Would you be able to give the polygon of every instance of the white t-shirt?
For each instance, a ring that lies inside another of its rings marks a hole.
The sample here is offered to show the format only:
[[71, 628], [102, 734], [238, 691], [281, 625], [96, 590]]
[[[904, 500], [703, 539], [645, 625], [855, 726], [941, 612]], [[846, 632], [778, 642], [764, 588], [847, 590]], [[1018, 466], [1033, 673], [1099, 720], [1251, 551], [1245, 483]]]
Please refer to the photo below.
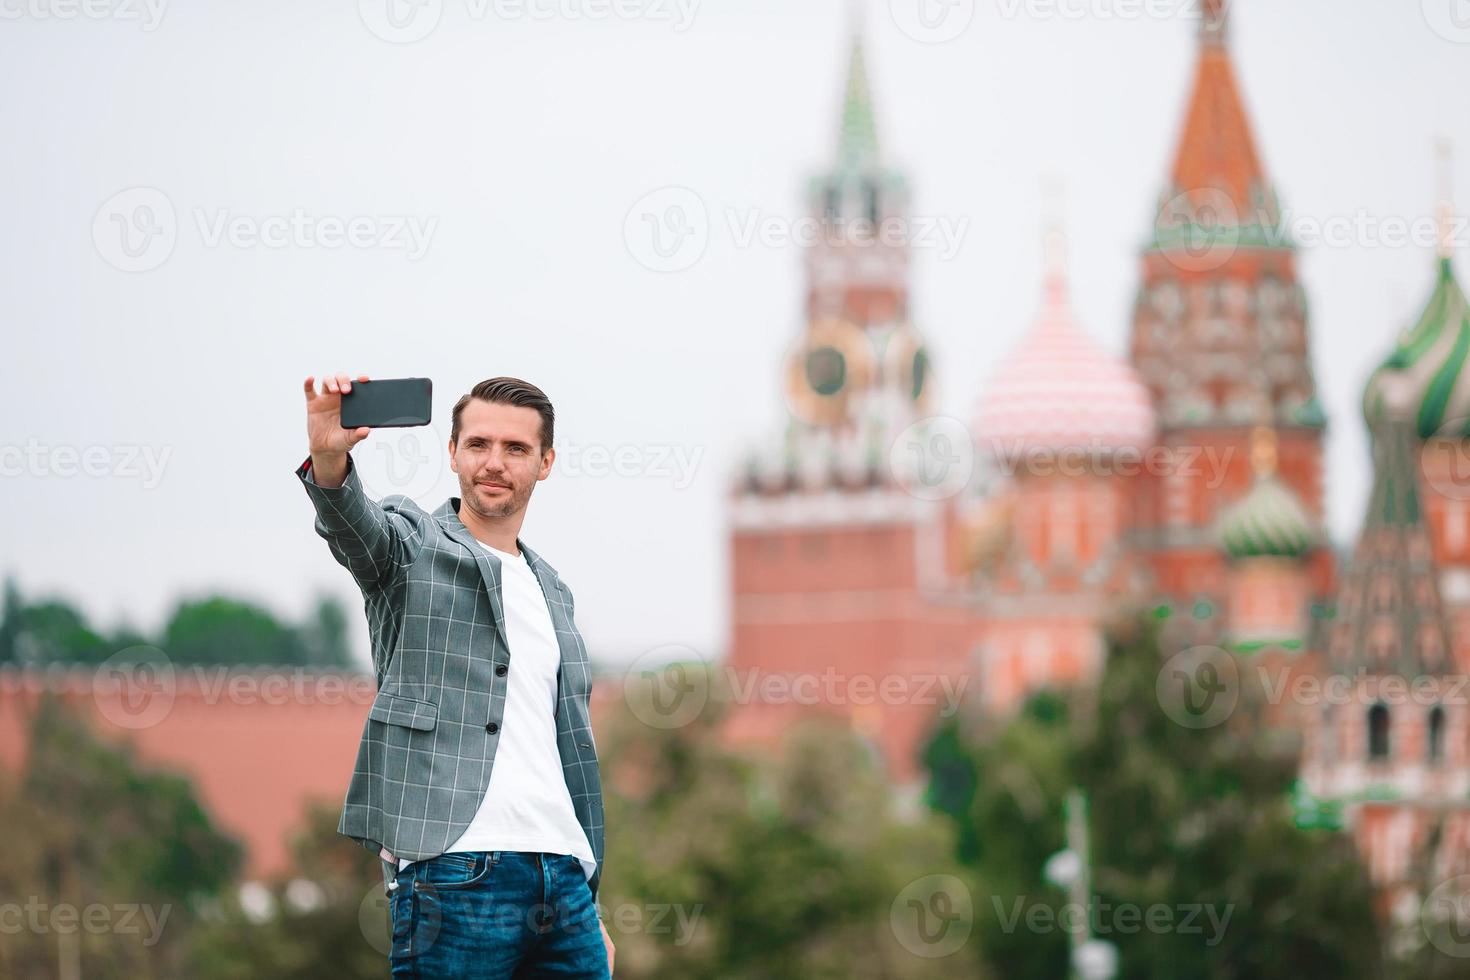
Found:
[[[590, 843], [576, 816], [564, 776], [557, 741], [555, 713], [560, 652], [546, 597], [526, 558], [507, 553], [480, 543], [500, 560], [506, 638], [511, 651], [504, 714], [500, 721], [499, 742], [487, 792], [468, 828], [445, 852], [505, 850], [567, 854], [578, 858], [589, 881], [597, 868]], [[400, 870], [412, 862], [400, 859]]]

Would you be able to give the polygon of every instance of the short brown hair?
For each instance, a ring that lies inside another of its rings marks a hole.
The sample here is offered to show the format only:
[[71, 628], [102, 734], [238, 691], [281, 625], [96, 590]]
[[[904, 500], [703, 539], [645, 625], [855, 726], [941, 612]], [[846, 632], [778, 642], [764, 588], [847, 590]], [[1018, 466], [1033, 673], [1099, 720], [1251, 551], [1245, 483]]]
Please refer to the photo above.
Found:
[[497, 377], [477, 383], [469, 393], [461, 397], [454, 406], [452, 414], [451, 442], [457, 445], [461, 430], [461, 417], [464, 409], [472, 398], [492, 403], [534, 408], [541, 416], [540, 449], [542, 453], [552, 447], [554, 431], [554, 410], [551, 402], [541, 389], [523, 380], [511, 377]]

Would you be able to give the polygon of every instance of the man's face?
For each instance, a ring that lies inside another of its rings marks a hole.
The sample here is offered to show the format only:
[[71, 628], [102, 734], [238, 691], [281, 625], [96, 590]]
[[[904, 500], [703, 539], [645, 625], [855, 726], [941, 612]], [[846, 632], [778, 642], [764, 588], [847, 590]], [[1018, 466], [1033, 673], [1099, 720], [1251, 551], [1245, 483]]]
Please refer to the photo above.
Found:
[[458, 444], [450, 443], [451, 467], [458, 475], [463, 503], [482, 518], [504, 518], [524, 509], [537, 482], [548, 477], [555, 454], [554, 450], [540, 451], [541, 417], [535, 409], [471, 399], [463, 410]]

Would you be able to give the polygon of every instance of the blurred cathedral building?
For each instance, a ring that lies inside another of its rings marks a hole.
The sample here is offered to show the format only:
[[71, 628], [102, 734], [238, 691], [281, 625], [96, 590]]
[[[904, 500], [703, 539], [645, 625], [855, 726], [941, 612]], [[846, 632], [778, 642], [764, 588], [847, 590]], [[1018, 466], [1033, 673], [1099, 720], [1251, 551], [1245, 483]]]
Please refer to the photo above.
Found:
[[[902, 241], [862, 232], [908, 218], [908, 182], [883, 156], [861, 38], [851, 43], [835, 159], [809, 186], [808, 209], [832, 233], [806, 251], [803, 329], [782, 367], [789, 417], [783, 431], [749, 455], [730, 490], [732, 629], [729, 667], [736, 678], [778, 677], [817, 696], [736, 698], [726, 724], [732, 742], [772, 746], [807, 712], [838, 715], [866, 738], [896, 786], [917, 787], [923, 743], [957, 691], [969, 709], [1005, 715], [1038, 690], [1092, 683], [1102, 670], [1104, 623], [1122, 601], [1154, 610], [1172, 650], [1208, 644], [1247, 666], [1270, 663], [1352, 692], [1335, 703], [1288, 704], [1283, 719], [1303, 731], [1302, 811], [1355, 837], [1388, 908], [1422, 894], [1422, 884], [1470, 871], [1470, 733], [1463, 682], [1470, 662], [1470, 401], [1470, 313], [1451, 266], [1448, 205], [1429, 298], [1421, 318], [1394, 342], [1389, 324], [1376, 342], [1393, 349], [1366, 387], [1363, 416], [1373, 439], [1373, 492], [1354, 553], [1341, 572], [1324, 530], [1324, 414], [1313, 375], [1308, 300], [1296, 274], [1296, 255], [1234, 76], [1225, 0], [1204, 0], [1182, 126], [1142, 252], [1126, 362], [1097, 344], [1069, 301], [1065, 246], [1053, 228], [1034, 318], [962, 424], [934, 416], [929, 349], [911, 318], [910, 255]], [[1387, 677], [1419, 682], [1422, 698], [1385, 695]]]

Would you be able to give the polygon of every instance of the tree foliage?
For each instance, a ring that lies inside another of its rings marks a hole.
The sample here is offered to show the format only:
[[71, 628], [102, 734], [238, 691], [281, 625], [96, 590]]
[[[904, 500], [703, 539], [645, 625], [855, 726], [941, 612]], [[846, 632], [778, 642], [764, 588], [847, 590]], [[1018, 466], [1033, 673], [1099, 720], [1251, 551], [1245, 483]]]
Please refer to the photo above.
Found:
[[0, 786], [0, 827], [5, 827], [5, 860], [0, 862], [0, 895], [21, 908], [19, 921], [8, 911], [5, 941], [0, 944], [0, 975], [22, 978], [74, 975], [102, 978], [183, 976], [183, 951], [190, 921], [234, 880], [241, 862], [240, 845], [214, 828], [185, 778], [140, 766], [129, 746], [99, 741], [77, 715], [49, 695], [42, 699], [31, 722], [30, 750], [23, 770]]
[[1094, 899], [1087, 918], [1119, 952], [1119, 977], [1125, 980], [1220, 980], [1224, 978], [1379, 977], [1383, 960], [1369, 882], [1351, 841], [1341, 834], [1299, 830], [1293, 821], [1289, 792], [1296, 773], [1297, 744], [1261, 723], [1260, 692], [1243, 671], [1239, 705], [1223, 724], [1195, 729], [1178, 724], [1162, 709], [1156, 686], [1162, 662], [1156, 628], [1143, 619], [1115, 627], [1100, 687], [1065, 698], [1044, 694], [1008, 723], [970, 719], [945, 725], [925, 752], [932, 777], [930, 803], [963, 829], [961, 856], [976, 869], [989, 900], [980, 904], [982, 943], [987, 960], [1000, 976], [1046, 980], [1068, 974], [1069, 934], [1062, 924], [1069, 897], [1042, 874], [1047, 859], [1066, 845], [1063, 802], [1069, 786], [1081, 787], [1089, 801]]
[[79, 608], [60, 598], [26, 601], [13, 580], [7, 579], [0, 609], [0, 663], [37, 668], [52, 665], [95, 665], [128, 648], [145, 645], [161, 648], [173, 663], [231, 666], [299, 666], [342, 669], [353, 664], [348, 647], [349, 624], [345, 607], [333, 597], [319, 596], [306, 620], [298, 626], [286, 623], [261, 606], [222, 595], [178, 601], [158, 636], [149, 636], [125, 624], [108, 633], [93, 627]]

